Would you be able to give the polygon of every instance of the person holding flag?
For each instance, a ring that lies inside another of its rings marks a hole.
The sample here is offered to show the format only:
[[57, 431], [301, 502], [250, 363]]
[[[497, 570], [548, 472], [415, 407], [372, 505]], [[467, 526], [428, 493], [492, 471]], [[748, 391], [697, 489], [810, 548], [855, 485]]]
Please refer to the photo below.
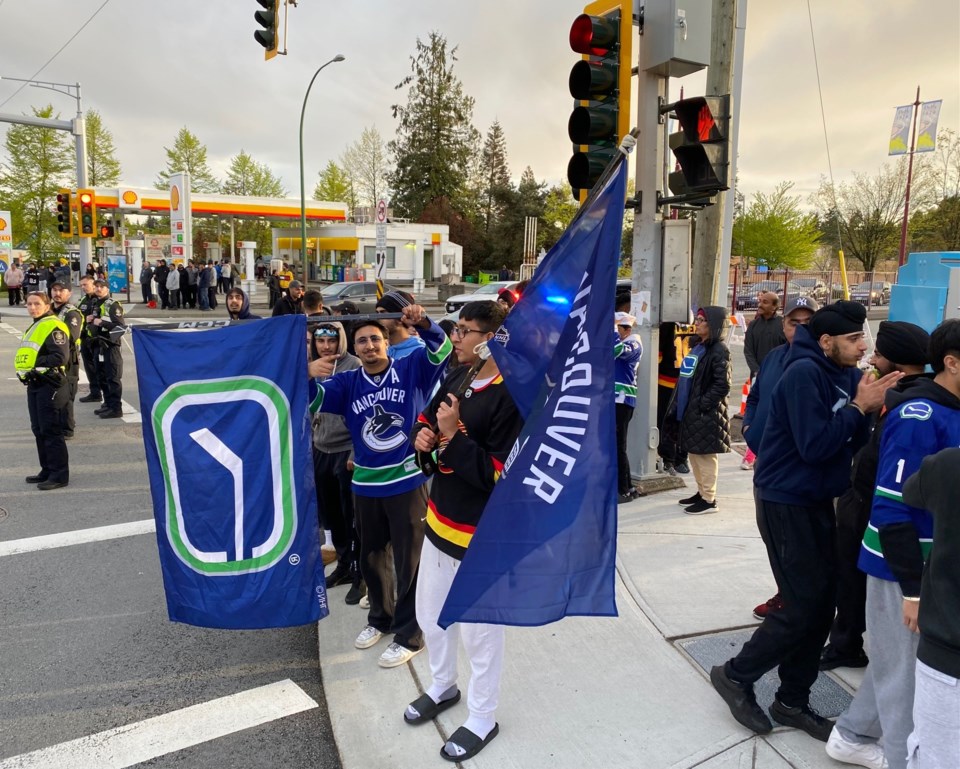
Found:
[[[481, 351], [499, 329], [507, 313], [497, 302], [475, 302], [464, 305], [452, 334], [454, 353], [459, 364], [420, 416], [411, 437], [417, 452], [437, 451], [438, 471], [431, 485], [417, 588], [417, 617], [426, 641], [433, 680], [423, 695], [408, 705], [403, 718], [410, 725], [422, 724], [458, 702], [462, 696], [457, 686], [458, 640], [462, 637], [472, 670], [468, 693], [469, 717], [441, 748], [441, 758], [454, 762], [472, 758], [497, 735], [499, 728], [495, 719], [504, 649], [503, 625], [481, 624], [455, 624], [443, 630], [436, 624], [451, 585], [509, 453], [521, 430], [522, 420], [492, 356], [481, 361]], [[461, 399], [452, 394], [464, 390]]]
[[[380, 667], [398, 667], [423, 650], [422, 632], [416, 618], [415, 603], [418, 567], [424, 532], [424, 511], [427, 506], [426, 479], [416, 464], [413, 450], [408, 437], [417, 417], [443, 373], [452, 346], [444, 331], [426, 316], [421, 306], [414, 304], [403, 307], [403, 324], [418, 328], [426, 344], [398, 361], [387, 357], [387, 329], [377, 321], [359, 321], [353, 330], [356, 352], [362, 367], [333, 374], [334, 361], [323, 357], [309, 364], [311, 395], [310, 410], [343, 415], [354, 447], [354, 510], [360, 537], [360, 569], [367, 586], [370, 605], [367, 623], [354, 642], [357, 649], [373, 648], [386, 632], [393, 632], [394, 640], [378, 659]], [[393, 551], [392, 565], [389, 559], [389, 545]]]

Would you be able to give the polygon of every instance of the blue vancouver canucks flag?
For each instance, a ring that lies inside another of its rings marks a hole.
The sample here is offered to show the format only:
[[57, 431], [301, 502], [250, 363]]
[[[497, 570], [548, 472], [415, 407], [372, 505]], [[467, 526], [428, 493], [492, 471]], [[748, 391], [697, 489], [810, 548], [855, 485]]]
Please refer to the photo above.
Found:
[[613, 304], [624, 207], [626, 164], [622, 163], [548, 254], [490, 346], [508, 388], [526, 420], [455, 577], [438, 621], [443, 629], [457, 621], [531, 626], [546, 624], [571, 615], [615, 616], [616, 496], [616, 460], [614, 407]]
[[305, 316], [284, 317], [200, 332], [177, 332], [135, 329], [134, 337], [145, 446], [169, 619], [201, 626], [238, 629], [292, 626], [313, 622], [328, 614], [319, 539], [307, 397]]

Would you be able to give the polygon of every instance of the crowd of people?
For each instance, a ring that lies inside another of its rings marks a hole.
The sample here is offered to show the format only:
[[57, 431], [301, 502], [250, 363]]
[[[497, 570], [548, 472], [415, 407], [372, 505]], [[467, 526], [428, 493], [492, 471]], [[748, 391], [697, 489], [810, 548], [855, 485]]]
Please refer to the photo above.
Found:
[[218, 295], [225, 295], [233, 288], [236, 275], [236, 266], [225, 260], [217, 262], [209, 259], [206, 263], [189, 260], [185, 263], [169, 263], [161, 257], [154, 266], [148, 260], [144, 261], [138, 279], [144, 304], [159, 305], [160, 310], [198, 309], [204, 312], [215, 310], [218, 305]]

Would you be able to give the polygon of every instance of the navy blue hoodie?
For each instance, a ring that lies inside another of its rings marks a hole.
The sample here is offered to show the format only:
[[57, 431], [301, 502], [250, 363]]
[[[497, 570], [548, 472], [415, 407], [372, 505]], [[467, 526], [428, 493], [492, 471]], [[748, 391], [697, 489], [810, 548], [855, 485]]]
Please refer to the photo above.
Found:
[[855, 408], [846, 406], [854, 398], [862, 372], [856, 368], [842, 368], [826, 356], [804, 325], [796, 329], [794, 340], [786, 356], [784, 372], [775, 386], [755, 468], [754, 483], [761, 500], [800, 506], [814, 506], [839, 496], [850, 485], [850, 469], [853, 455], [868, 439], [870, 420]]

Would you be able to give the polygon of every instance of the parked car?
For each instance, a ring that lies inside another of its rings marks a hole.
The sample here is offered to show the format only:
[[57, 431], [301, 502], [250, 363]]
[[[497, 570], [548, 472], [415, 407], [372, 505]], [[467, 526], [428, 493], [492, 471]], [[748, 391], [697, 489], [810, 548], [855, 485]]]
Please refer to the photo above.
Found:
[[889, 303], [891, 291], [891, 284], [887, 282], [875, 281], [871, 284], [868, 280], [853, 286], [850, 291], [851, 300], [859, 302], [866, 305], [884, 305]]
[[755, 283], [749, 286], [745, 285], [737, 297], [737, 310], [749, 310], [757, 308], [759, 294], [772, 291], [779, 296], [781, 309], [788, 302], [801, 296], [805, 296], [806, 292], [794, 282], [788, 282], [786, 298], [784, 295], [784, 285], [782, 281], [768, 280]]
[[[356, 304], [360, 313], [374, 313], [377, 299], [376, 281], [358, 281], [356, 282], [340, 282], [325, 286], [320, 291], [323, 298], [323, 303], [326, 308], [345, 300], [349, 300]], [[384, 284], [384, 292], [398, 290], [394, 287]]]
[[812, 277], [795, 277], [792, 282], [796, 284], [805, 294], [820, 303], [825, 303], [829, 295], [828, 289], [825, 283], [818, 278]]
[[497, 281], [487, 283], [481, 286], [474, 292], [455, 295], [447, 299], [445, 303], [445, 308], [448, 313], [458, 312], [466, 303], [477, 300], [490, 299], [496, 300], [496, 296], [502, 288], [516, 289], [517, 281]]

